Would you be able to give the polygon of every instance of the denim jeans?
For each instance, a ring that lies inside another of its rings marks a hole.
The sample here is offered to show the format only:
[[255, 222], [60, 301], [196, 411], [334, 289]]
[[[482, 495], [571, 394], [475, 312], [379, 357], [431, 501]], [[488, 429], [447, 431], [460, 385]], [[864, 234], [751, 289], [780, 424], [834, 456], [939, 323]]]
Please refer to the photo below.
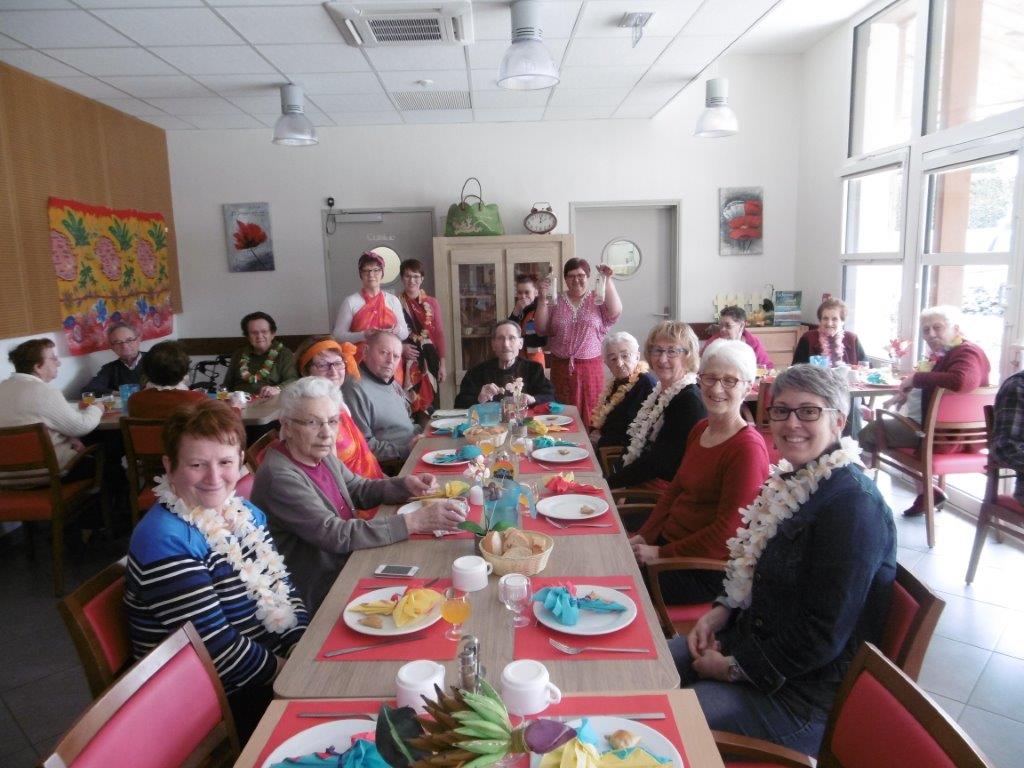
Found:
[[684, 686], [692, 689], [696, 694], [702, 710], [711, 728], [766, 740], [816, 757], [825, 729], [828, 712], [812, 705], [787, 686], [770, 695], [763, 693], [748, 682], [731, 683], [698, 679], [692, 667], [692, 659], [684, 637], [677, 636], [668, 643]]

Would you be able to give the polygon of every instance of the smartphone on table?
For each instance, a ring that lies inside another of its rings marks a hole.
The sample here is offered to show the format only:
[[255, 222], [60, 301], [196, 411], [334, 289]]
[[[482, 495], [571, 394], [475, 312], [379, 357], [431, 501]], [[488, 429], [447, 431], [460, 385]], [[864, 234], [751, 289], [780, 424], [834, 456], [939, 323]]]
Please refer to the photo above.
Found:
[[394, 564], [381, 564], [375, 569], [374, 573], [376, 576], [388, 578], [411, 578], [418, 572], [419, 566], [402, 565]]

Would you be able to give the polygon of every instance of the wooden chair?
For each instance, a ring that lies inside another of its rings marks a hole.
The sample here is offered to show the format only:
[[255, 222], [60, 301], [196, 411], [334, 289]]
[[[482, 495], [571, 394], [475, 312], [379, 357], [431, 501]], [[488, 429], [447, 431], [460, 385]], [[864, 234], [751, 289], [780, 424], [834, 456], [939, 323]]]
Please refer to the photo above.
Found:
[[658, 558], [644, 566], [647, 578], [651, 599], [666, 637], [671, 638], [677, 633], [684, 636], [689, 633], [698, 619], [712, 607], [712, 603], [702, 603], [682, 605], [670, 605], [665, 601], [660, 582], [660, 574], [671, 571], [704, 570], [725, 572], [726, 561], [709, 558], [683, 557]]
[[129, 485], [128, 492], [131, 511], [132, 527], [136, 525], [141, 517], [156, 501], [154, 489], [156, 476], [163, 474], [164, 470], [162, 459], [164, 452], [162, 432], [165, 423], [164, 419], [155, 419], [123, 416], [119, 419], [125, 452]]
[[770, 463], [777, 465], [781, 459], [781, 455], [775, 444], [773, 435], [771, 434], [770, 423], [767, 410], [772, 401], [771, 394], [772, 381], [761, 381], [758, 387], [758, 393], [754, 416], [754, 426], [764, 439]]
[[279, 438], [279, 433], [277, 429], [271, 429], [246, 448], [245, 455], [245, 462], [252, 473], [256, 472], [261, 464], [263, 457], [268, 447]]
[[[39, 473], [39, 485], [28, 488], [0, 487], [0, 522], [23, 522], [28, 524], [49, 519], [51, 526], [54, 590], [58, 597], [62, 594], [64, 583], [63, 560], [65, 526], [74, 519], [90, 503], [103, 504], [100, 496], [103, 456], [98, 445], [91, 446], [74, 457], [63, 470], [66, 476], [88, 457], [95, 461], [94, 475], [85, 479], [62, 482], [61, 472], [49, 433], [41, 422], [30, 425], [0, 429], [0, 472], [28, 472]], [[31, 531], [26, 525], [26, 537], [31, 547]], [[109, 518], [108, 510], [103, 509], [105, 518]]]
[[104, 768], [115, 765], [155, 768], [206, 765], [231, 765], [239, 753], [239, 744], [228, 702], [215, 668], [197, 631], [190, 623], [177, 630], [130, 669], [92, 704], [61, 740], [43, 764], [46, 768]]
[[94, 699], [127, 669], [132, 660], [127, 621], [123, 600], [125, 580], [126, 560], [122, 559], [106, 568], [58, 603], [58, 608], [76, 648]]
[[602, 470], [602, 474], [607, 478], [613, 473], [615, 464], [621, 457], [624, 453], [624, 446], [602, 446], [597, 449], [599, 461]]
[[[990, 452], [986, 469], [987, 479], [985, 494], [980, 508], [972, 552], [965, 580], [968, 585], [973, 582], [990, 525], [998, 535], [1005, 534], [1024, 540], [1024, 506], [1018, 503], [1012, 495], [999, 493], [1001, 483], [1016, 476], [1014, 469], [997, 461]], [[993, 437], [994, 415], [993, 405], [984, 408], [987, 435], [990, 443]]]
[[837, 768], [903, 768], [907, 766], [928, 766], [932, 768], [994, 768], [992, 764], [961, 728], [902, 671], [871, 644], [864, 643], [855, 657], [837, 693], [817, 760], [762, 740], [718, 731], [713, 732], [722, 756], [739, 757], [743, 764]]
[[[939, 476], [939, 487], [944, 487], [946, 474], [984, 472], [988, 458], [986, 453], [980, 452], [988, 445], [984, 416], [984, 406], [993, 404], [998, 387], [983, 387], [967, 393], [959, 393], [941, 388], [935, 390], [922, 428], [901, 414], [883, 409], [876, 410], [875, 446], [872, 455], [872, 466], [877, 469], [880, 464], [887, 464], [915, 477], [923, 487], [928, 545], [932, 548], [935, 543], [934, 502], [931, 490], [932, 477]], [[895, 419], [921, 437], [921, 444], [916, 448], [887, 447], [883, 419]], [[958, 452], [942, 452], [956, 448]]]
[[646, 521], [661, 495], [661, 492], [640, 488], [618, 488], [611, 490], [611, 495], [618, 513], [627, 533], [635, 533]]

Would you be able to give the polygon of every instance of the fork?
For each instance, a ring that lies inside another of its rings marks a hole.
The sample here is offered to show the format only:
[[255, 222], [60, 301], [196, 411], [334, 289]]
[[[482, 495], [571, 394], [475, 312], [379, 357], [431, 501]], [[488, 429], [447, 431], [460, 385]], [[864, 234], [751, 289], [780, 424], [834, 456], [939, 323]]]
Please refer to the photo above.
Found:
[[549, 637], [549, 644], [557, 650], [570, 655], [578, 655], [587, 651], [606, 652], [629, 653], [647, 653], [650, 649], [642, 648], [624, 648], [585, 646], [580, 647], [567, 645]]
[[585, 522], [581, 523], [567, 523], [555, 520], [549, 517], [543, 518], [549, 523], [558, 529], [581, 528], [604, 528], [613, 527], [611, 523], [589, 523]]

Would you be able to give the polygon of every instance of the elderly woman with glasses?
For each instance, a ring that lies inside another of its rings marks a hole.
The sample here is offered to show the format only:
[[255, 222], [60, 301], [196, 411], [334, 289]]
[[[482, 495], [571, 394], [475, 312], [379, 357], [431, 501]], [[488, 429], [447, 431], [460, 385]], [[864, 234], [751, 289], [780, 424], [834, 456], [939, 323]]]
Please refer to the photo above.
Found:
[[281, 406], [281, 440], [268, 448], [255, 478], [251, 500], [267, 513], [272, 534], [310, 611], [317, 610], [352, 550], [388, 545], [408, 538], [409, 534], [452, 529], [466, 518], [461, 503], [447, 500], [429, 504], [410, 514], [363, 520], [357, 518], [354, 509], [399, 502], [434, 490], [437, 481], [429, 473], [398, 478], [372, 479], [356, 476], [335, 455], [342, 400], [337, 385], [325, 378], [306, 376], [284, 390]]
[[684, 454], [691, 429], [707, 414], [696, 383], [698, 341], [694, 332], [685, 322], [665, 321], [651, 329], [645, 344], [645, 355], [658, 382], [645, 400], [628, 430], [628, 442], [621, 466], [608, 480], [612, 487], [644, 487], [654, 490], [665, 490], [676, 473]]
[[605, 278], [604, 296], [599, 298], [586, 286], [592, 270], [586, 259], [572, 258], [565, 263], [563, 271], [566, 289], [559, 297], [553, 308], [548, 304], [549, 278], [542, 279], [534, 317], [536, 334], [547, 337], [551, 360], [551, 377], [557, 400], [577, 406], [585, 427], [589, 432], [591, 412], [598, 403], [604, 380], [601, 356], [601, 344], [608, 330], [622, 314], [622, 304], [614, 285], [611, 267], [601, 264], [597, 269]]
[[[764, 440], [755, 427], [744, 420], [741, 410], [747, 390], [756, 373], [756, 359], [752, 349], [741, 341], [718, 339], [709, 345], [702, 356], [698, 381], [708, 416], [690, 431], [682, 462], [667, 491], [661, 496], [648, 520], [629, 541], [638, 563], [644, 565], [663, 557], [694, 557], [724, 560], [728, 554], [727, 542], [741, 525], [740, 510], [754, 499], [769, 472], [769, 462]], [[669, 604], [708, 603], [721, 593], [723, 575], [720, 570], [668, 571], [661, 576], [662, 595]]]
[[859, 645], [865, 641], [879, 643], [889, 607], [896, 567], [896, 539], [892, 514], [874, 483], [863, 473], [856, 441], [841, 437], [849, 401], [847, 384], [827, 369], [797, 364], [775, 378], [768, 414], [773, 437], [784, 459], [742, 515], [746, 525], [728, 543], [730, 556], [720, 596], [685, 639], [675, 638], [671, 645], [684, 685], [693, 687], [711, 728], [766, 739], [807, 754], [816, 755], [841, 680]]
[[241, 390], [253, 395], [269, 397], [279, 394], [282, 387], [297, 378], [293, 354], [282, 342], [276, 339], [277, 325], [273, 318], [265, 312], [259, 311], [246, 315], [239, 323], [248, 343], [234, 352], [229, 362], [224, 384], [229, 390]]
[[607, 335], [602, 343], [604, 362], [611, 375], [591, 415], [590, 439], [597, 447], [612, 446], [625, 446], [628, 440], [627, 430], [632, 423], [644, 401], [658, 383], [646, 361], [640, 360], [639, 344], [635, 337], [626, 332], [615, 332]]

